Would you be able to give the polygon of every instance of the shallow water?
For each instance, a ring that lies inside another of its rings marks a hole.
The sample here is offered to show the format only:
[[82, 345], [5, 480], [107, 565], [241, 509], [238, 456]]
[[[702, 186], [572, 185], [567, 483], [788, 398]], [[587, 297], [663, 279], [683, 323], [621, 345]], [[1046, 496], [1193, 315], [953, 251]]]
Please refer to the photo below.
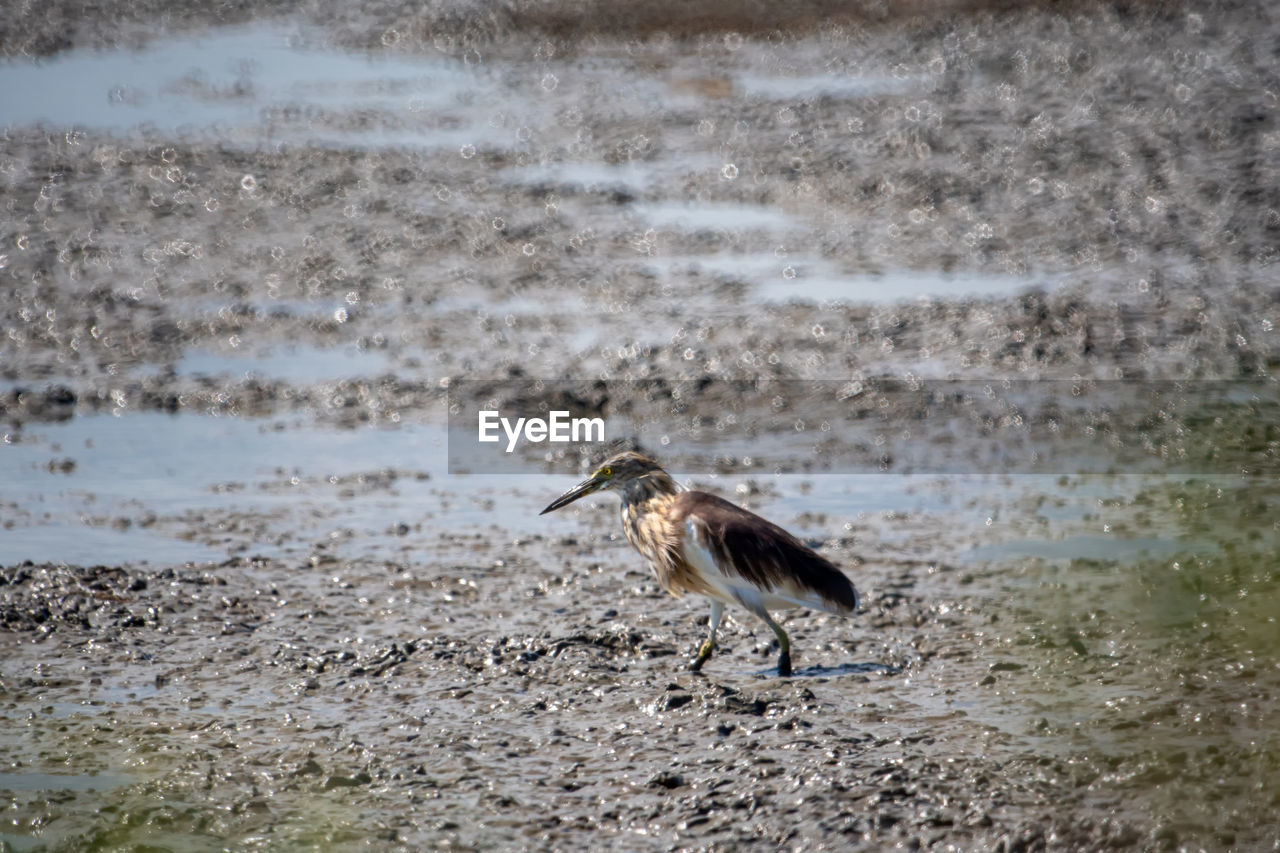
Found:
[[[391, 112], [449, 109], [469, 97], [493, 97], [491, 85], [459, 64], [416, 59], [362, 56], [310, 43], [299, 28], [268, 22], [254, 26], [210, 31], [193, 37], [160, 40], [136, 50], [77, 51], [33, 62], [10, 61], [0, 66], [0, 87], [4, 92], [4, 121], [10, 126], [43, 123], [56, 127], [125, 131], [143, 128], [162, 133], [205, 131], [215, 128], [234, 139], [243, 139], [246, 132], [262, 128], [270, 139], [273, 111], [286, 118], [290, 111], [350, 111], [358, 108]], [[455, 139], [422, 135], [405, 137], [420, 145], [455, 144]], [[330, 134], [331, 139], [370, 145], [372, 138], [365, 132], [358, 134]]]
[[[12, 431], [0, 457], [11, 523], [0, 547], [0, 562], [51, 560], [75, 563], [134, 560], [152, 563], [218, 561], [247, 551], [264, 556], [295, 554], [305, 543], [287, 544], [300, 523], [314, 542], [342, 529], [335, 554], [358, 548], [419, 560], [428, 555], [412, 542], [379, 544], [389, 524], [442, 526], [447, 529], [485, 528], [499, 521], [506, 535], [554, 534], [564, 521], [538, 518], [537, 511], [571, 483], [533, 465], [516, 474], [451, 474], [446, 430], [429, 422], [378, 428], [327, 428], [287, 419], [253, 419], [139, 412], [119, 416], [91, 415]], [[683, 481], [747, 501], [753, 508], [822, 538], [840, 534], [842, 526], [891, 513], [947, 519], [995, 540], [971, 548], [961, 540], [934, 552], [937, 559], [980, 563], [1023, 556], [1051, 559], [1139, 557], [1205, 547], [1154, 537], [1140, 527], [1108, 536], [1063, 534], [1063, 528], [1120, 525], [1120, 519], [1092, 520], [1102, 496], [1114, 504], [1162, 479], [1082, 477], [1065, 491], [1058, 477], [1032, 476], [849, 474], [778, 474], [765, 468], [731, 475], [695, 475]], [[566, 512], [596, 524], [601, 512], [612, 517], [613, 496], [599, 495]], [[751, 443], [751, 452], [786, 456], [788, 436], [760, 438]], [[1026, 514], [1046, 517], [1043, 540], [1026, 539], [1018, 518]], [[223, 546], [200, 531], [210, 516], [221, 519]], [[257, 525], [236, 525], [234, 518], [253, 515]], [[988, 527], [1006, 506], [1014, 515]], [[708, 435], [708, 446], [721, 453], [725, 446]]]
[[635, 214], [643, 223], [658, 228], [725, 231], [730, 232], [755, 231], [766, 231], [773, 235], [781, 235], [804, 226], [780, 211], [763, 207], [723, 204], [692, 204], [676, 202], [636, 204], [632, 208]]
[[[0, 547], [0, 562], [46, 559], [76, 563], [132, 559], [158, 564], [226, 558], [200, 542], [158, 541], [152, 527], [189, 540], [204, 522], [205, 513], [300, 514], [310, 500], [326, 501], [315, 524], [351, 525], [380, 534], [390, 518], [416, 525], [424, 518], [459, 527], [489, 523], [493, 481], [444, 477], [444, 430], [420, 426], [374, 430], [328, 429], [282, 422], [137, 412], [126, 416], [97, 415], [25, 429], [0, 454], [1, 475], [10, 486], [6, 494], [20, 523], [8, 530]], [[244, 531], [230, 540], [233, 549], [280, 554], [268, 531]], [[517, 495], [499, 495], [500, 507], [517, 531], [528, 507], [516, 505]], [[72, 468], [64, 474], [50, 471], [69, 460]]]
[[[34, 424], [9, 434], [0, 462], [12, 524], [0, 545], [0, 562], [13, 563], [28, 559], [74, 563], [137, 560], [153, 563], [224, 560], [229, 554], [194, 540], [208, 513], [283, 515], [281, 521], [296, 525], [310, 502], [323, 503], [316, 522], [329, 527], [348, 526], [378, 538], [390, 519], [415, 526], [425, 521], [448, 528], [488, 527], [498, 519], [509, 535], [554, 531], [535, 512], [555, 495], [555, 477], [532, 467], [523, 474], [449, 474], [443, 426], [420, 422], [393, 428], [326, 428], [284, 419], [266, 420], [143, 412], [124, 415], [89, 415], [54, 424]], [[845, 517], [896, 511], [941, 511], [957, 499], [980, 500], [984, 494], [1004, 491], [1004, 486], [984, 478], [866, 475], [838, 476], [776, 475], [764, 470], [757, 476], [706, 479], [709, 488], [764, 490], [759, 505], [780, 516], [830, 513]], [[258, 541], [241, 534], [228, 539], [233, 553], [282, 554], [268, 531], [257, 530]], [[611, 506], [612, 496], [600, 496], [584, 506]], [[270, 361], [253, 371], [271, 376]], [[231, 359], [211, 362], [220, 368]]]
[[109, 774], [81, 775], [42, 773], [0, 773], [0, 790], [15, 791], [101, 791], [126, 785], [134, 781], [128, 776]]
[[889, 304], [926, 298], [937, 299], [960, 299], [996, 295], [1010, 295], [1035, 288], [1044, 288], [1044, 282], [1031, 277], [1021, 277], [993, 274], [945, 274], [904, 270], [887, 272], [876, 276], [834, 274], [817, 269], [806, 269], [802, 260], [798, 264], [789, 264], [783, 267], [779, 275], [761, 281], [756, 288], [759, 297], [768, 301], [786, 302], [794, 300], [816, 302], [885, 303]]
[[219, 377], [226, 375], [284, 381], [295, 384], [307, 385], [365, 376], [374, 376], [388, 372], [395, 366], [395, 361], [381, 351], [355, 348], [325, 348], [295, 344], [264, 348], [253, 351], [225, 351], [189, 350], [173, 366], [179, 375]]

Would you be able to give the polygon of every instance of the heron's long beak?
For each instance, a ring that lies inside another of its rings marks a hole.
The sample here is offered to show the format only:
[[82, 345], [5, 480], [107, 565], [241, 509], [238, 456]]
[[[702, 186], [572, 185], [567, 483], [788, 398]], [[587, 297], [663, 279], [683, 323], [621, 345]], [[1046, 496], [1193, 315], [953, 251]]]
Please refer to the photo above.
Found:
[[565, 493], [548, 505], [540, 514], [545, 514], [563, 507], [579, 499], [600, 489], [606, 481], [593, 478], [581, 483]]

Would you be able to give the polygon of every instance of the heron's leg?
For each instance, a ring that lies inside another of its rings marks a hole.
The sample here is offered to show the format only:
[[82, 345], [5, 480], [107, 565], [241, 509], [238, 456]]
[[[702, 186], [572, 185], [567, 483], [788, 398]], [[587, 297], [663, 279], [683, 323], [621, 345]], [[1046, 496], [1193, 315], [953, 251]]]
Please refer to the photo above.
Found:
[[723, 614], [724, 604], [718, 600], [712, 600], [709, 618], [709, 628], [707, 637], [701, 645], [696, 658], [690, 665], [690, 671], [698, 673], [706, 660], [710, 658], [714, 650], [716, 633]]
[[767, 611], [763, 611], [758, 614], [774, 632], [780, 646], [780, 653], [778, 661], [778, 676], [783, 677], [790, 677], [792, 673], [789, 638], [782, 627], [768, 615]]

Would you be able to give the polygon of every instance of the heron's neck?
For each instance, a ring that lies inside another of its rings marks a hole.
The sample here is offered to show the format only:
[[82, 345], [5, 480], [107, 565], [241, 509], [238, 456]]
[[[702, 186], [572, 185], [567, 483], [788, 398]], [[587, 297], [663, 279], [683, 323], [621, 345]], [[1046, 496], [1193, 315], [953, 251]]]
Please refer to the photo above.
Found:
[[679, 487], [675, 482], [665, 471], [655, 470], [642, 477], [627, 482], [621, 491], [624, 506], [644, 503], [655, 497], [664, 496], [673, 496], [679, 492]]
[[669, 513], [665, 511], [674, 500], [680, 489], [665, 471], [655, 470], [638, 479], [628, 481], [620, 491], [624, 532], [628, 540], [640, 553], [653, 562], [661, 580], [663, 568], [670, 560], [670, 551], [678, 540]]

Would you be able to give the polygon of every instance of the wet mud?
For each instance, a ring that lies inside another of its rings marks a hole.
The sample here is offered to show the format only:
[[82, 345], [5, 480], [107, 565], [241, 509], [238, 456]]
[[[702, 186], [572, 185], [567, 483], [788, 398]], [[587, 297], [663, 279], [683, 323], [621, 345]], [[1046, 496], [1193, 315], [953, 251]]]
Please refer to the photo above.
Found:
[[[165, 10], [160, 30], [145, 7], [43, 5], [0, 31], [0, 84], [69, 85], [67, 107], [12, 95], [0, 148], [0, 719], [0, 848], [17, 850], [216, 849], [1273, 849], [1280, 801], [1280, 566], [1276, 561], [1280, 178], [1276, 13], [1265, 4], [985, 4], [809, 6], [787, 21], [637, 4], [606, 30], [582, 7], [324, 5]], [[669, 598], [626, 544], [608, 495], [538, 518], [592, 452], [522, 447], [516, 473], [461, 473], [450, 466], [449, 409], [499, 398], [516, 404], [531, 380], [552, 381], [573, 407], [647, 425], [624, 437], [659, 455], [682, 481], [721, 493], [786, 526], [849, 570], [865, 601], [855, 618], [787, 613], [797, 672], [778, 679], [773, 634], [732, 608], [702, 674], [684, 669], [705, 631], [705, 604]]]

